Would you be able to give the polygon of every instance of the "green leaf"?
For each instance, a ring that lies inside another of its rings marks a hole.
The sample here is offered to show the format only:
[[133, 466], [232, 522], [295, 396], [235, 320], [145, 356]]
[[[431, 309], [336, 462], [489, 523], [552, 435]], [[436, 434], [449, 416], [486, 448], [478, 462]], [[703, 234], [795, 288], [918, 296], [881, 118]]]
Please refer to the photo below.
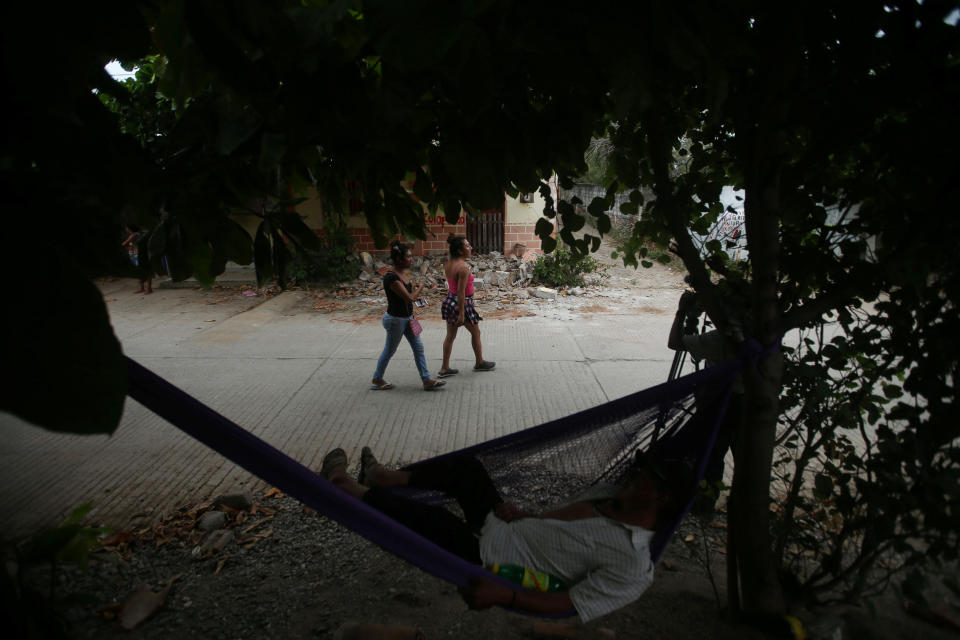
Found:
[[[5, 370], [10, 373], [0, 387], [0, 409], [49, 430], [83, 434], [112, 433], [119, 423], [127, 391], [126, 364], [119, 343], [114, 334], [102, 294], [93, 283], [83, 277], [83, 270], [56, 251], [46, 253], [6, 284], [6, 295], [30, 313], [5, 313], [0, 330], [0, 350]], [[13, 265], [0, 258], [6, 273], [19, 273]]]
[[253, 260], [253, 242], [248, 232], [239, 224], [233, 220], [223, 218], [219, 225], [219, 240], [222, 245], [225, 257], [234, 262], [241, 265], [249, 265]]
[[286, 136], [282, 134], [274, 133], [264, 133], [260, 138], [260, 153], [258, 163], [259, 170], [267, 172], [272, 171], [281, 163], [288, 146]]
[[416, 175], [414, 183], [414, 193], [418, 199], [425, 203], [430, 202], [432, 198], [433, 194], [432, 184], [429, 178], [422, 168], [418, 167], [416, 171]]
[[565, 214], [561, 214], [561, 218], [565, 229], [569, 229], [569, 231], [574, 232], [580, 231], [584, 227], [585, 223], [583, 216], [580, 216], [574, 213], [567, 213]]
[[540, 238], [544, 239], [550, 236], [554, 230], [554, 224], [545, 218], [539, 218], [536, 223], [535, 228], [535, 232]]
[[597, 217], [595, 222], [597, 230], [602, 234], [607, 234], [611, 231], [612, 227], [611, 221], [609, 216], [605, 214], [602, 214]]
[[834, 486], [833, 481], [830, 476], [820, 473], [815, 476], [814, 487], [815, 494], [819, 498], [823, 499], [828, 497], [832, 494]]
[[262, 222], [258, 227], [255, 237], [254, 247], [255, 261], [255, 266], [258, 286], [263, 287], [272, 280], [274, 275], [272, 253], [270, 240], [265, 230], [266, 222]]
[[70, 543], [82, 528], [79, 524], [73, 524], [58, 527], [40, 534], [31, 538], [27, 553], [25, 558], [28, 563], [52, 562], [63, 548]]
[[885, 398], [890, 399], [894, 399], [899, 398], [903, 396], [903, 389], [898, 385], [884, 383], [882, 387]]
[[587, 208], [588, 213], [593, 216], [598, 217], [605, 215], [608, 206], [605, 198], [597, 196], [593, 198], [590, 204]]
[[443, 208], [444, 206], [444, 213], [445, 219], [448, 224], [456, 224], [461, 214], [462, 209], [460, 201], [455, 198], [444, 200]]
[[278, 214], [277, 218], [279, 231], [293, 239], [301, 246], [309, 250], [314, 251], [319, 250], [321, 245], [320, 240], [316, 232], [305, 224], [304, 219], [294, 211], [285, 211]]
[[75, 524], [80, 522], [90, 510], [92, 506], [92, 502], [89, 501], [74, 509], [63, 521], [60, 526]]

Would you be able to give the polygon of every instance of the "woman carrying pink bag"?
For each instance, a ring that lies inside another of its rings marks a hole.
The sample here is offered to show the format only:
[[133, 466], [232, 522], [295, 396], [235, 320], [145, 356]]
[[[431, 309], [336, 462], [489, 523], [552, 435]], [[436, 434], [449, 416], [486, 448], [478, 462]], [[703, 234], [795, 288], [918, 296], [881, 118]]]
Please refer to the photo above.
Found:
[[445, 386], [445, 381], [432, 379], [428, 370], [422, 341], [419, 335], [419, 323], [414, 324], [413, 307], [423, 288], [422, 283], [414, 288], [405, 274], [411, 264], [411, 255], [409, 245], [395, 240], [391, 245], [391, 259], [395, 267], [383, 276], [383, 283], [387, 301], [387, 309], [382, 319], [382, 323], [386, 333], [386, 341], [371, 382], [370, 390], [386, 390], [393, 389], [394, 385], [384, 380], [385, 371], [400, 342], [401, 337], [405, 337], [411, 346], [416, 364], [425, 390], [435, 390]]

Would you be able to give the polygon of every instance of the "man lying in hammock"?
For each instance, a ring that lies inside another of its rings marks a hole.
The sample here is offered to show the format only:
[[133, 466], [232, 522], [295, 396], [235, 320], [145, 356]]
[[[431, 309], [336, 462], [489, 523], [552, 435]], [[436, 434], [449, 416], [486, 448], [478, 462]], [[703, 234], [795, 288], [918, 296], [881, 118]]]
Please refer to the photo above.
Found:
[[[325, 457], [321, 474], [336, 486], [467, 561], [490, 568], [497, 564], [525, 567], [550, 574], [570, 586], [568, 590], [554, 592], [514, 591], [491, 579], [476, 579], [460, 594], [473, 610], [501, 606], [541, 613], [559, 613], [575, 609], [583, 622], [601, 616], [636, 600], [652, 582], [653, 567], [648, 546], [658, 522], [666, 513], [672, 490], [683, 473], [674, 465], [656, 465], [642, 453], [618, 486], [595, 487], [579, 500], [540, 514], [527, 513], [502, 500], [483, 465], [473, 457], [453, 457], [430, 462], [407, 471], [388, 469], [378, 463], [369, 448], [362, 448], [360, 473], [357, 481], [347, 475], [348, 458], [342, 449], [335, 449]], [[397, 495], [385, 488], [402, 485], [444, 492], [459, 503], [466, 519], [461, 519], [442, 507], [423, 503]]]

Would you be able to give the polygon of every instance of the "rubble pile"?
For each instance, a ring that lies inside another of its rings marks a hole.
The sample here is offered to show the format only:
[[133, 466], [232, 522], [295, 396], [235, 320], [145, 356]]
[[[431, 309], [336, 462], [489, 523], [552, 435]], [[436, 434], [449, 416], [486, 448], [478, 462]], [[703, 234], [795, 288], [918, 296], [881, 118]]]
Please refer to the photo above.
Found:
[[[467, 262], [475, 276], [475, 287], [487, 289], [525, 287], [532, 279], [533, 266], [540, 253], [535, 251], [527, 251], [522, 258], [514, 255], [505, 256], [497, 252], [475, 256]], [[445, 285], [444, 265], [449, 256], [444, 255], [432, 256], [414, 256], [411, 268], [412, 273], [429, 288]], [[362, 270], [358, 278], [361, 282], [375, 282], [379, 284], [379, 276], [392, 266], [366, 252], [359, 255], [362, 262]]]
[[[558, 291], [540, 286], [533, 286], [533, 268], [536, 261], [543, 253], [538, 250], [528, 250], [522, 256], [504, 255], [498, 252], [473, 256], [467, 263], [475, 277], [474, 283], [478, 298], [523, 298], [532, 297], [548, 299], [556, 299]], [[338, 283], [338, 295], [377, 296], [382, 292], [382, 276], [393, 266], [382, 258], [363, 251], [360, 256], [362, 266], [357, 281]], [[414, 280], [425, 284], [424, 293], [425, 297], [445, 298], [448, 289], [444, 272], [447, 255], [413, 256], [411, 271]], [[584, 289], [577, 287], [560, 294], [580, 295]], [[587, 279], [599, 281], [599, 276]]]

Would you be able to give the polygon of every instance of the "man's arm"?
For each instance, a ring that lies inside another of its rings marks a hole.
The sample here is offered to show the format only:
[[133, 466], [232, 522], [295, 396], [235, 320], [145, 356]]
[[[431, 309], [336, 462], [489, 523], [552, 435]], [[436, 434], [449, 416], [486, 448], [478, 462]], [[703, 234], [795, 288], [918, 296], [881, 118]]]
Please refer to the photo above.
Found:
[[673, 350], [678, 351], [684, 350], [683, 337], [683, 327], [684, 319], [688, 311], [692, 310], [696, 300], [695, 293], [688, 291], [681, 295], [677, 310], [670, 331], [668, 339], [668, 347]]
[[567, 591], [562, 591], [549, 593], [519, 590], [515, 591], [493, 580], [485, 578], [477, 578], [472, 580], [467, 588], [460, 590], [461, 596], [471, 609], [485, 609], [494, 606], [500, 606], [538, 613], [559, 613], [575, 609]]

